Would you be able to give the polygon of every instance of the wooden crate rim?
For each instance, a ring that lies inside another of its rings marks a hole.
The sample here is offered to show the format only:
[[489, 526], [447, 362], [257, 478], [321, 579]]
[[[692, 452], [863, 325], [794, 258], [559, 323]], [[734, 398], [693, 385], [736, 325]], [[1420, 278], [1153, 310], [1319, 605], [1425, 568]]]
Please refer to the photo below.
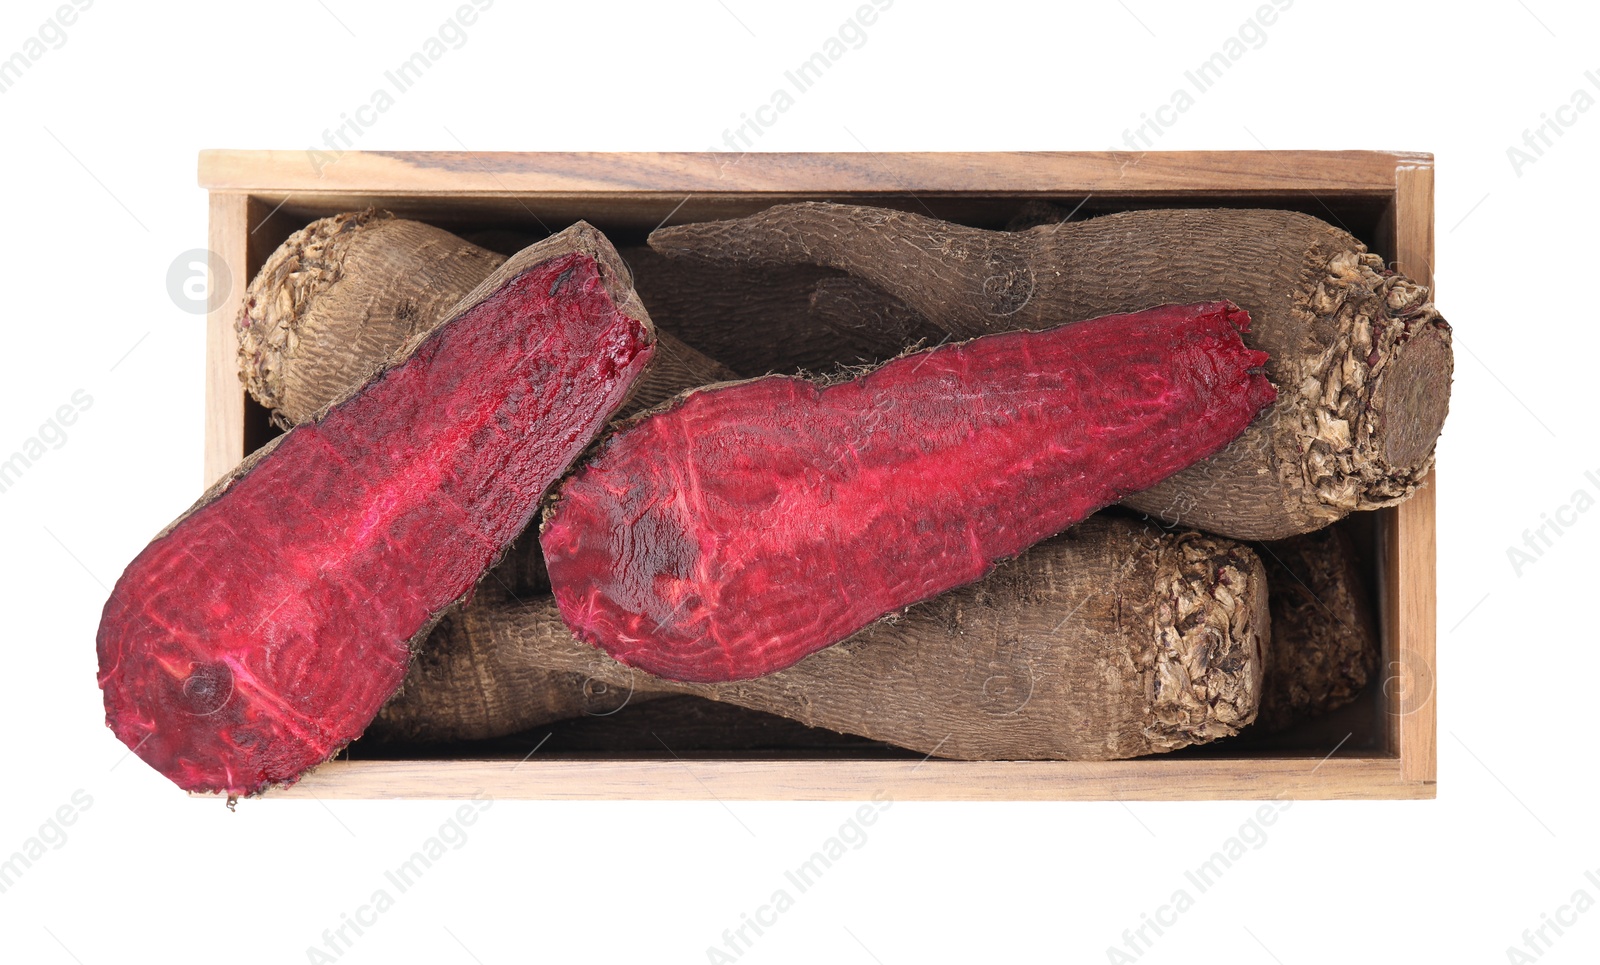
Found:
[[1012, 196], [1090, 191], [1124, 196], [1177, 194], [1222, 187], [1238, 195], [1320, 192], [1344, 196], [1392, 196], [1398, 169], [1433, 167], [1430, 153], [1370, 151], [1299, 151], [1057, 152], [725, 153], [703, 152], [344, 152], [334, 160], [305, 151], [259, 150], [203, 150], [199, 156], [198, 184], [212, 192], [298, 195], [404, 193], [421, 197], [499, 197], [527, 192], [601, 194], [620, 192], [633, 197], [695, 193], [843, 194], [867, 192]]

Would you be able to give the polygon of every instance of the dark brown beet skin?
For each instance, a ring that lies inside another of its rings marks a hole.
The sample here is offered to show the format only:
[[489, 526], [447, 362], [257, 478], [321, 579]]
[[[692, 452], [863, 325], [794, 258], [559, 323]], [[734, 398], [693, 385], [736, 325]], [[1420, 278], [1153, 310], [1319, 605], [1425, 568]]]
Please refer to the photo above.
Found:
[[902, 357], [856, 380], [825, 386], [789, 377], [770, 377], [694, 391], [616, 435], [562, 486], [540, 537], [560, 613], [577, 634], [622, 661], [668, 679], [696, 682], [742, 680], [782, 669], [899, 609], [981, 578], [996, 563], [1220, 449], [1241, 432], [1276, 393], [1258, 368], [1267, 358], [1240, 341], [1249, 316], [1230, 303], [1206, 303], [1107, 317], [1039, 332], [1000, 334]]
[[1354, 512], [1392, 505], [1410, 496], [1427, 477], [1448, 405], [1453, 360], [1450, 331], [1422, 287], [1394, 272], [1349, 233], [1303, 213], [1262, 209], [1159, 209], [1128, 211], [1073, 222], [1063, 209], [1054, 223], [1020, 231], [988, 231], [886, 208], [814, 202], [781, 204], [741, 219], [663, 227], [650, 234], [650, 246], [669, 255], [775, 270], [808, 264], [848, 271], [957, 338], [1050, 327], [1066, 320], [1139, 310], [1151, 305], [1229, 299], [1253, 313], [1248, 345], [1271, 354], [1266, 374], [1284, 390], [1269, 411], [1222, 452], [1134, 496], [1126, 506], [1166, 520], [1238, 539], [1273, 540], [1312, 531]]
[[245, 794], [294, 779], [359, 735], [403, 680], [415, 640], [465, 595], [531, 518], [539, 501], [623, 401], [653, 353], [652, 328], [625, 282], [618, 284], [616, 255], [594, 229], [582, 224], [508, 264], [395, 366], [249, 461], [150, 544], [125, 570], [105, 607], [97, 640], [108, 726], [142, 758], [186, 790]]

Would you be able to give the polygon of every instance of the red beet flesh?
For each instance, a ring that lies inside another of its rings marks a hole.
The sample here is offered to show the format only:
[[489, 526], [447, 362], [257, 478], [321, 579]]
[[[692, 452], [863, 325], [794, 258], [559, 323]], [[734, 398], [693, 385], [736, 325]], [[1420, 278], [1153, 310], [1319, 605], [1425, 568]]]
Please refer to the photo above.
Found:
[[995, 563], [1219, 450], [1238, 435], [1276, 393], [1258, 367], [1267, 357], [1242, 345], [1248, 314], [1228, 302], [1166, 307], [1034, 332], [999, 334], [900, 358], [857, 380], [824, 387], [789, 377], [771, 377], [694, 392], [615, 436], [563, 485], [540, 537], [558, 605], [569, 627], [624, 662], [670, 679], [704, 682], [744, 679], [779, 670], [898, 609], [983, 577]]
[[463, 597], [530, 520], [540, 499], [622, 403], [654, 349], [647, 325], [617, 310], [590, 255], [574, 252], [534, 265], [426, 340], [416, 352], [316, 421], [300, 426], [210, 502], [199, 506], [143, 551], [124, 572], [105, 607], [97, 639], [108, 726], [138, 755], [186, 790], [246, 794], [293, 779], [359, 735], [403, 680], [413, 640], [441, 611]]

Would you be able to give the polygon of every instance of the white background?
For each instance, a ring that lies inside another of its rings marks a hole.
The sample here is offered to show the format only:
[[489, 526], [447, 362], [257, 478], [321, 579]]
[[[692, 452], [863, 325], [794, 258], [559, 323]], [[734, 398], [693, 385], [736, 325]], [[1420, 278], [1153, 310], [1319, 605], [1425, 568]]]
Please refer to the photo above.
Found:
[[[0, 454], [17, 449], [80, 388], [94, 404], [1, 500], [5, 660], [0, 705], [6, 775], [0, 800], [0, 857], [17, 848], [80, 789], [93, 799], [66, 837], [0, 897], [0, 959], [19, 962], [300, 961], [452, 812], [448, 803], [378, 803], [190, 800], [124, 750], [104, 727], [92, 642], [106, 587], [145, 542], [196, 497], [201, 476], [203, 319], [174, 305], [165, 279], [177, 254], [206, 244], [206, 197], [195, 185], [196, 151], [207, 147], [303, 149], [317, 143], [449, 18], [458, 1], [117, 4], [100, 0], [0, 100], [4, 131], [4, 350], [0, 352]], [[1594, 421], [1598, 108], [1580, 114], [1542, 158], [1515, 171], [1506, 151], [1600, 73], [1594, 5], [1540, 0], [1447, 4], [1296, 1], [1226, 75], [1158, 139], [1159, 149], [1368, 148], [1432, 151], [1437, 155], [1437, 296], [1459, 339], [1453, 407], [1440, 447], [1439, 794], [1435, 803], [1299, 803], [1140, 960], [1149, 962], [1498, 961], [1580, 888], [1600, 900], [1600, 833], [1594, 824], [1596, 587], [1600, 510], [1586, 513], [1519, 577], [1506, 551], [1600, 476]], [[707, 961], [707, 952], [851, 815], [849, 803], [499, 803], [340, 960], [351, 962]], [[1251, 815], [1255, 804], [897, 804], [742, 960], [906, 963], [981, 958], [1098, 962]], [[759, 141], [760, 150], [1105, 149], [1116, 145], [1253, 15], [1255, 0], [1216, 3], [942, 4], [900, 0]], [[716, 144], [852, 15], [858, 0], [778, 5], [749, 0], [521, 5], [501, 0], [356, 145], [363, 149], [700, 150]], [[0, 14], [0, 58], [19, 50], [56, 8], [55, 0], [10, 0]], [[1600, 951], [1600, 910], [1586, 911], [1541, 960], [1592, 962]]]

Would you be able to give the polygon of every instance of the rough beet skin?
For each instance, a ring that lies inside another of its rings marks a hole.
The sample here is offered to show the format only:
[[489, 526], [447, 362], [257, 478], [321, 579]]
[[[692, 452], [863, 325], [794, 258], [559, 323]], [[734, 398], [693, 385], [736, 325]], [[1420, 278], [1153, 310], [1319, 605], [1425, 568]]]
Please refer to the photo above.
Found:
[[543, 496], [622, 403], [653, 352], [652, 330], [603, 236], [582, 224], [518, 256], [464, 302], [456, 317], [417, 343], [409, 355], [353, 394], [249, 460], [151, 543], [125, 570], [106, 605], [97, 640], [108, 725], [138, 755], [186, 790], [245, 794], [294, 779], [357, 737], [403, 681], [414, 641], [466, 594], [531, 518]]
[[1011, 332], [901, 357], [858, 379], [825, 386], [796, 378], [770, 377], [694, 391], [616, 435], [562, 486], [540, 536], [560, 613], [577, 634], [624, 662], [669, 679], [699, 683], [743, 679], [782, 669], [898, 609], [977, 580], [1002, 560], [1226, 446], [1276, 394], [1259, 368], [1267, 358], [1240, 341], [1249, 316], [1230, 302], [1164, 307], [1031, 333]]

